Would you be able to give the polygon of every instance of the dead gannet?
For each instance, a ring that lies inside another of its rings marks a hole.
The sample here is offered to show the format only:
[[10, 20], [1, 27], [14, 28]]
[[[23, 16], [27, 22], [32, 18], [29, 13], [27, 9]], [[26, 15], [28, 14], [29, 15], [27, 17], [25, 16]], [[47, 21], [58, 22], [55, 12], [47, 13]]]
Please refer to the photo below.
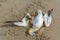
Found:
[[52, 17], [51, 12], [52, 14], [53, 9], [50, 10], [49, 9], [47, 13], [45, 13], [44, 18], [45, 26], [48, 27], [50, 26], [52, 21]]
[[36, 30], [37, 31], [42, 27], [43, 23], [43, 16], [42, 11], [38, 9], [35, 13], [34, 19], [32, 19], [32, 25], [33, 23], [32, 28], [29, 29], [29, 34], [31, 35], [35, 35]]

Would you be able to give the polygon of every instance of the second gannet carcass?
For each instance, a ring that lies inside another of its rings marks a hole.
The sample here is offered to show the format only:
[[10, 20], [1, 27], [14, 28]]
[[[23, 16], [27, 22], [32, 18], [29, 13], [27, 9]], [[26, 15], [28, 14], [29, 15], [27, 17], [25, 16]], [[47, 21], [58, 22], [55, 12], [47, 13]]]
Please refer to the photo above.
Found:
[[32, 19], [32, 28], [30, 28], [28, 32], [29, 32], [29, 34], [33, 36], [33, 34], [34, 36], [36, 31], [37, 31], [42, 27], [43, 23], [43, 15], [41, 10], [39, 8], [35, 13], [34, 19]]
[[44, 18], [45, 26], [48, 27], [51, 25], [52, 19], [52, 15], [51, 14], [53, 10], [53, 7], [50, 11], [49, 9], [47, 13], [45, 13]]

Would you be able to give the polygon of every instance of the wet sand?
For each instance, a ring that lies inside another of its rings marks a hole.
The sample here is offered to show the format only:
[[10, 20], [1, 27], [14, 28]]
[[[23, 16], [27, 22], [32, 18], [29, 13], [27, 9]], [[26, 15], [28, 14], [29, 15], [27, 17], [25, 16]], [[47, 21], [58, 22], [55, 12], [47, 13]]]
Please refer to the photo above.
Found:
[[[39, 1], [41, 0], [0, 0], [0, 25], [1, 25], [5, 24], [2, 22], [9, 21], [16, 21], [21, 20], [21, 19], [25, 13], [30, 12], [28, 13], [33, 14], [37, 8], [38, 8], [45, 12], [47, 12], [48, 9], [54, 8], [54, 10], [52, 14], [53, 17], [52, 24], [49, 28], [43, 28], [43, 29], [39, 31], [39, 35], [41, 35], [43, 36], [42, 37], [40, 36], [37, 38], [37, 40], [59, 40], [60, 38], [60, 26], [59, 28], [60, 24], [59, 25], [60, 21], [60, 16], [59, 18], [60, 14], [59, 15], [60, 11], [60, 4], [59, 6], [60, 0], [49, 0], [51, 1], [48, 0], [44, 1], [46, 0]], [[0, 29], [0, 40], [36, 40], [36, 38], [37, 37], [28, 36], [30, 35], [26, 36], [25, 34], [26, 28], [19, 27], [15, 26], [14, 27], [12, 26], [3, 26], [5, 27], [1, 26]], [[37, 6], [38, 6], [39, 7], [37, 7]], [[43, 33], [44, 34], [42, 34], [42, 33]], [[45, 38], [44, 39], [44, 37], [45, 37]]]

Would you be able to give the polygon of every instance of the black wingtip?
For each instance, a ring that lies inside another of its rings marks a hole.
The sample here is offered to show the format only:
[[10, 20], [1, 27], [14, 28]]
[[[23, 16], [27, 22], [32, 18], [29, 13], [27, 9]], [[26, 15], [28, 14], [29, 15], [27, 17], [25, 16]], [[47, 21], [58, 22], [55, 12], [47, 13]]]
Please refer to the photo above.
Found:
[[5, 21], [7, 22], [3, 22], [6, 23], [13, 23], [18, 21]]
[[12, 23], [12, 21], [5, 21], [7, 22], [3, 22], [6, 23]]
[[50, 16], [54, 8], [50, 9], [52, 10], [48, 10], [48, 16]]
[[52, 10], [48, 10], [48, 13], [52, 13], [52, 12], [54, 8], [50, 9]]
[[53, 11], [55, 9], [53, 8], [50, 10]]

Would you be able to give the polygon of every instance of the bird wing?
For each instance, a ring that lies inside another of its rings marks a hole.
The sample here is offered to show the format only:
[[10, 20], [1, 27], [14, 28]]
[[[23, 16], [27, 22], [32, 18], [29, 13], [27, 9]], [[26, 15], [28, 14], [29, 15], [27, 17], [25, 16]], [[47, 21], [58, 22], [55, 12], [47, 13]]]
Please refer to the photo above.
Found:
[[48, 27], [49, 27], [51, 23], [52, 19], [52, 17], [50, 15], [49, 17], [47, 13], [46, 12], [44, 16], [45, 26]]

